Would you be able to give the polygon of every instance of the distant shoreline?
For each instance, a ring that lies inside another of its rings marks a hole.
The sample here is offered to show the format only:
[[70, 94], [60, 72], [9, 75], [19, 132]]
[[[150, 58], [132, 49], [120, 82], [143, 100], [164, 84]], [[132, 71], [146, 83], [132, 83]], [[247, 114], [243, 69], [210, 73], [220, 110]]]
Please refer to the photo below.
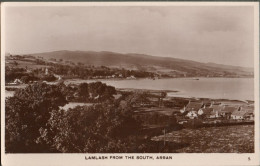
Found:
[[[199, 100], [203, 99], [204, 100], [221, 100], [236, 101], [251, 102], [255, 100], [245, 99], [239, 99], [225, 98], [221, 98], [201, 97], [195, 97], [187, 95], [181, 95], [183, 94], [178, 95], [179, 90], [165, 90], [161, 89], [157, 90], [156, 89], [152, 89], [146, 88], [148, 89], [128, 88], [119, 88], [115, 87], [117, 90], [122, 91], [133, 91], [138, 92], [136, 91], [143, 92], [158, 93], [165, 92], [167, 93], [167, 97], [170, 98], [196, 99]], [[78, 79], [68, 79], [62, 80], [66, 85], [73, 84], [79, 84], [84, 82], [84, 81], [88, 82], [92, 82], [101, 81], [99, 82], [108, 81], [124, 81], [143, 80], [147, 80], [149, 79], [148, 78], [128, 79], [119, 78], [105, 79], [82, 79], [76, 78]], [[169, 78], [155, 79], [158, 80], [179, 79], [191, 79], [195, 82], [201, 80], [194, 80], [197, 79], [215, 79], [213, 78], [221, 79], [225, 79], [222, 77], [182, 77], [180, 78]], [[22, 88], [26, 87], [28, 84], [10, 85], [5, 84], [5, 90], [8, 91], [14, 91], [15, 89]], [[48, 82], [48, 84], [55, 84], [59, 82], [60, 81], [57, 81], [53, 82]], [[245, 79], [243, 78], [227, 78], [230, 79]], [[154, 80], [150, 79], [149, 80], [151, 80], [151, 84], [152, 84]], [[169, 96], [168, 93], [169, 93], [173, 94]]]
[[[247, 103], [254, 102], [254, 100], [244, 100], [230, 99], [218, 98], [220, 99], [208, 98], [191, 97], [186, 96], [188, 97], [180, 96], [181, 97], [177, 96], [167, 96], [168, 98], [177, 99], [188, 99], [205, 100], [212, 100], [220, 102], [245, 102]], [[116, 88], [116, 90], [123, 91], [130, 91], [134, 92], [138, 91], [140, 92], [155, 93], [160, 93], [164, 92], [168, 93], [171, 92], [176, 93], [180, 91], [172, 90], [159, 90], [143, 89], [126, 88]]]
[[149, 78], [137, 78], [133, 79], [119, 78], [94, 78], [90, 79], [74, 78], [64, 79], [64, 82], [70, 80], [79, 80], [94, 81], [92, 80], [99, 81], [108, 81], [112, 80], [112, 81], [129, 80], [143, 80], [147, 79], [151, 80], [155, 80], [172, 79], [191, 79], [197, 81], [194, 79], [205, 79], [222, 78], [228, 78], [232, 79], [237, 78], [253, 78], [254, 80], [254, 77], [168, 77], [170, 78], [164, 77], [166, 78], [155, 78], [157, 79]]
[[[190, 80], [199, 81], [201, 79], [216, 79], [214, 78], [219, 79], [221, 78], [226, 79], [247, 79], [249, 78], [254, 79], [254, 77], [177, 77], [173, 78], [161, 78], [157, 79], [147, 78], [137, 78], [133, 79], [119, 78], [112, 78], [108, 79], [104, 78], [97, 79], [99, 78], [93, 79], [85, 79], [77, 78], [67, 79], [63, 79], [64, 83], [67, 84], [68, 84], [74, 81], [89, 81], [93, 82], [96, 81], [96, 82], [101, 81], [99, 82], [106, 81], [126, 81], [126, 80], [130, 81], [137, 80], [149, 80], [153, 81], [157, 80], [161, 80], [178, 79], [186, 79]], [[179, 91], [173, 90], [173, 92], [177, 92]]]

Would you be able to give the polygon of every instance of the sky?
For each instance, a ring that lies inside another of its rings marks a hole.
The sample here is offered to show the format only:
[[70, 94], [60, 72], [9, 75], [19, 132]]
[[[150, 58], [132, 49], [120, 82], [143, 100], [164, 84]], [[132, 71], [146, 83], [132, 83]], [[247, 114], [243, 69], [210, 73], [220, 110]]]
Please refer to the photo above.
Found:
[[64, 50], [97, 51], [109, 51], [123, 53], [138, 53], [156, 56], [186, 59], [202, 62], [210, 62], [237, 66], [250, 67], [254, 67], [254, 12], [252, 6], [83, 6], [47, 6], [43, 7], [31, 6], [7, 6], [5, 9], [5, 51], [12, 54], [25, 54]]

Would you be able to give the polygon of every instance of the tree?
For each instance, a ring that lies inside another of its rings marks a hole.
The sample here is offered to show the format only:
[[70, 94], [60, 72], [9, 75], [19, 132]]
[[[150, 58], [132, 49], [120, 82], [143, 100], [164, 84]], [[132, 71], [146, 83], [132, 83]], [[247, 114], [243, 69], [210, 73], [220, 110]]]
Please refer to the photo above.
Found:
[[23, 76], [22, 75], [21, 80], [23, 83], [28, 83], [30, 80], [29, 76]]
[[13, 62], [15, 66], [18, 66], [18, 62], [15, 61]]
[[15, 79], [19, 79], [23, 76], [28, 76], [28, 73], [25, 72], [27, 71], [23, 68], [15, 68], [9, 69], [11, 68], [5, 68], [7, 69], [5, 75], [5, 81], [7, 82], [11, 82], [15, 80]]
[[22, 75], [21, 80], [22, 82], [27, 84], [28, 83], [31, 81], [37, 80], [37, 77], [36, 77], [32, 75], [28, 75], [30, 74], [23, 76]]
[[89, 96], [88, 85], [87, 83], [81, 83], [78, 88], [78, 94], [81, 101], [87, 101]]
[[169, 118], [169, 123], [168, 123], [170, 128], [174, 129], [178, 129], [180, 126], [177, 121], [176, 114], [174, 111], [171, 116]]
[[106, 100], [111, 100], [115, 97], [112, 95], [116, 94], [116, 90], [115, 87], [111, 86], [106, 86], [102, 96], [101, 99]]
[[[87, 152], [88, 153], [125, 152], [134, 152], [133, 146], [137, 145], [136, 139], [133, 138], [141, 128], [140, 123], [136, 121], [133, 117], [128, 115], [122, 114], [122, 110], [118, 109], [114, 104], [110, 105], [104, 103], [89, 107], [78, 107], [69, 110], [65, 112], [53, 112], [49, 121], [51, 127], [50, 131], [55, 135], [53, 139], [49, 139], [53, 146], [52, 147], [56, 149], [60, 152], [69, 153]], [[54, 140], [53, 142], [50, 140]]]
[[51, 115], [50, 112], [59, 110], [59, 106], [62, 106], [66, 104], [66, 101], [64, 97], [57, 86], [53, 85], [48, 85], [44, 83], [34, 83], [36, 84], [29, 85], [24, 89], [20, 89], [15, 92], [14, 96], [6, 99], [6, 104], [5, 108], [6, 114], [5, 118], [6, 127], [5, 125], [6, 139], [6, 152], [16, 153], [49, 152], [51, 148], [44, 142], [39, 142], [38, 138], [39, 139], [43, 133], [42, 131], [49, 128], [48, 127], [47, 123]]
[[43, 81], [48, 81], [49, 82], [57, 80], [57, 78], [53, 75], [45, 75], [40, 79]]
[[108, 86], [105, 84], [101, 82], [91, 82], [93, 83], [89, 83], [88, 87], [89, 95], [90, 99], [94, 101], [105, 101], [113, 99], [113, 95], [117, 93], [116, 92], [115, 87], [109, 86]]
[[164, 99], [167, 95], [167, 93], [165, 92], [161, 92], [161, 93], [158, 99], [158, 104], [160, 108], [163, 104], [163, 97]]

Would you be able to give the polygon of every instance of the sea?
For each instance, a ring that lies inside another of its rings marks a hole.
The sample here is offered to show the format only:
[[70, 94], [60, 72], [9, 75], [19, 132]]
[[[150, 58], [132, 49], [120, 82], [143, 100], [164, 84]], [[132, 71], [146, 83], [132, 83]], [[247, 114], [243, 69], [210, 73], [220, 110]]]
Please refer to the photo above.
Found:
[[254, 78], [173, 78], [169, 79], [154, 79], [156, 80], [148, 79], [143, 79], [121, 80], [70, 80], [66, 81], [66, 84], [73, 83], [77, 84], [85, 82], [91, 82], [100, 81], [107, 84], [115, 87], [125, 89], [123, 88], [138, 89], [157, 90], [161, 90], [178, 91], [176, 92], [168, 92], [167, 95], [174, 97], [186, 97], [207, 98], [218, 99], [245, 100], [254, 100]]
[[[254, 78], [173, 78], [169, 79], [154, 79], [156, 80], [148, 79], [143, 79], [121, 80], [84, 80], [76, 79], [66, 80], [64, 84], [79, 84], [85, 82], [89, 83], [91, 82], [100, 81], [109, 85], [113, 86], [117, 88], [128, 89], [137, 89], [158, 90], [162, 90], [173, 91], [167, 93], [168, 96], [175, 97], [185, 97], [206, 98], [219, 99], [242, 100], [254, 100]], [[13, 95], [14, 91], [5, 91], [6, 97]], [[178, 92], [172, 92], [176, 90]]]

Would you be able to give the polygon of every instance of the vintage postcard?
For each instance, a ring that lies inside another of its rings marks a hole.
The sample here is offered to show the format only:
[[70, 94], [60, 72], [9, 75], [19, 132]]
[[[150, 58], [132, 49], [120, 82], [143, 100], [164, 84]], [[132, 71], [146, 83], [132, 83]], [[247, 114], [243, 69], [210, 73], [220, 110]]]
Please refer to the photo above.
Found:
[[42, 2], [7, 2], [1, 4], [1, 157], [3, 166], [24, 165], [171, 165], [259, 165], [259, 3], [255, 2], [81, 2], [74, 3]]

